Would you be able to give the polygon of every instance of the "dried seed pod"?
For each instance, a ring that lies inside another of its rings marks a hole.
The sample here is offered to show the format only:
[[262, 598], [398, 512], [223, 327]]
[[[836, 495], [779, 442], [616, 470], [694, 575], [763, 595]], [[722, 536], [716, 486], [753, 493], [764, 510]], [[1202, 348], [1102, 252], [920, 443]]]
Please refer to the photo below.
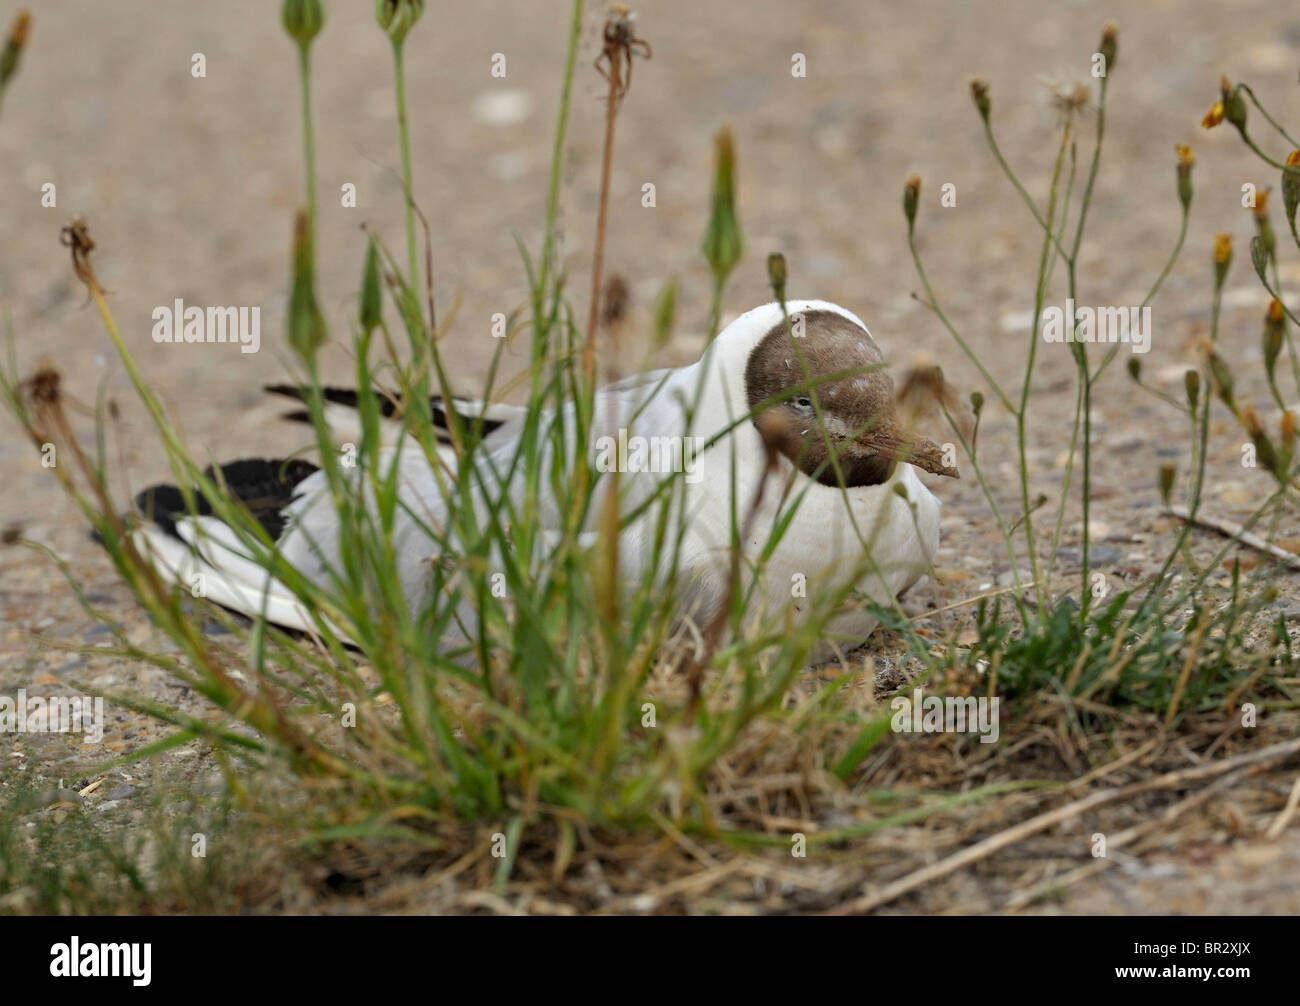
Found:
[[970, 90], [976, 107], [984, 123], [988, 122], [991, 106], [988, 83], [980, 78], [973, 78], [970, 83]]
[[906, 180], [903, 201], [903, 206], [910, 234], [913, 229], [921, 185], [921, 178], [916, 175], [912, 175]]
[[1103, 29], [1098, 51], [1104, 56], [1107, 74], [1115, 66], [1117, 54], [1117, 42], [1118, 30], [1114, 22], [1107, 22]]

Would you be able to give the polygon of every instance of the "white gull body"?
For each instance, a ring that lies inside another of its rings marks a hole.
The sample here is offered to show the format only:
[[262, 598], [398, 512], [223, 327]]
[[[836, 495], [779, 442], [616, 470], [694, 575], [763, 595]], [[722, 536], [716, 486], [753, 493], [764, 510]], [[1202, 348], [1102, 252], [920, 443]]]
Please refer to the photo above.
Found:
[[[768, 467], [768, 451], [750, 413], [746, 368], [758, 343], [786, 317], [774, 302], [744, 313], [718, 335], [694, 365], [642, 375], [598, 390], [590, 443], [618, 443], [619, 437], [690, 438], [693, 445], [713, 444], [694, 456], [690, 478], [682, 478], [679, 518], [685, 523], [678, 564], [681, 612], [700, 624], [726, 596], [733, 522], [746, 527], [741, 590], [755, 574], [761, 578], [742, 619], [744, 632], [792, 628], [811, 616], [821, 595], [854, 580], [854, 592], [886, 606], [930, 570], [939, 539], [939, 503], [910, 464], [898, 463], [885, 483], [844, 488], [812, 480], [783, 455], [777, 455], [757, 508], [749, 516]], [[160, 567], [185, 584], [195, 571], [204, 573], [210, 600], [291, 628], [309, 628], [310, 621], [297, 598], [252, 561], [231, 530], [211, 516], [179, 518], [175, 524], [183, 543], [146, 524], [136, 540], [153, 552]], [[435, 475], [420, 450], [399, 443], [383, 451], [381, 464], [399, 463], [401, 500], [394, 537], [402, 589], [414, 611], [428, 602], [431, 563], [448, 558], [420, 525], [446, 526], [446, 505]], [[283, 513], [288, 523], [277, 544], [285, 561], [325, 587], [339, 564], [337, 519], [323, 471], [300, 481]], [[866, 640], [877, 624], [861, 598], [850, 595], [827, 624], [814, 660], [841, 653]], [[662, 566], [667, 557], [652, 554], [656, 506], [626, 526], [619, 543], [621, 577], [634, 584], [650, 562]], [[524, 411], [493, 405], [491, 415], [505, 421], [480, 442], [478, 464], [484, 472], [505, 470], [516, 449]], [[652, 494], [669, 472], [622, 472], [618, 476], [624, 513]], [[875, 349], [866, 325], [850, 311], [823, 300], [788, 301], [787, 313], [832, 312], [856, 325]], [[780, 542], [756, 571], [756, 566], [783, 511], [798, 506]], [[560, 513], [542, 508], [543, 528], [559, 532]], [[599, 497], [591, 508], [591, 539], [601, 509]], [[473, 612], [465, 607], [460, 614], [472, 624]], [[598, 494], [612, 482], [607, 477], [598, 484]], [[476, 493], [476, 506], [487, 507], [487, 500]], [[522, 479], [508, 490], [521, 495]], [[689, 418], [686, 403], [698, 402]]]

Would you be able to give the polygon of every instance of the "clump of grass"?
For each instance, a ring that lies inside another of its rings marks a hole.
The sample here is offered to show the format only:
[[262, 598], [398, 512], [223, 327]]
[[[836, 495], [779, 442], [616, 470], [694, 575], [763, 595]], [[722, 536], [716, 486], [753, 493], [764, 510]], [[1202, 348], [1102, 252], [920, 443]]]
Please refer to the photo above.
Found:
[[197, 795], [179, 781], [156, 780], [160, 785], [155, 797], [139, 797], [108, 810], [67, 800], [48, 808], [50, 796], [34, 791], [17, 772], [4, 785], [6, 827], [0, 827], [0, 913], [49, 915], [187, 912], [238, 913], [247, 904], [264, 902], [274, 886], [267, 868], [265, 824], [240, 811], [232, 792]]
[[[748, 602], [803, 495], [793, 492], [755, 559], [739, 558], [757, 502], [733, 492], [731, 582], [707, 632], [696, 643], [680, 615], [684, 472], [675, 472], [629, 505], [616, 475], [593, 467], [598, 356], [612, 352], [626, 313], [606, 301], [585, 341], [574, 320], [555, 243], [559, 183], [583, 4], [574, 2], [541, 248], [535, 255], [521, 247], [530, 293], [528, 398], [517, 450], [485, 459], [474, 450], [481, 426], [448, 410], [455, 462], [440, 455], [430, 396], [453, 397], [445, 335], [434, 327], [431, 274], [427, 307], [421, 303], [412, 245], [404, 270], [377, 234], [366, 237], [359, 313], [350, 324], [357, 388], [381, 387], [401, 403], [399, 448], [386, 448], [376, 401], [359, 396], [362, 433], [353, 464], [343, 459], [327, 426], [317, 357], [330, 337], [315, 292], [314, 171], [310, 48], [323, 23], [318, 3], [290, 0], [283, 20], [300, 53], [306, 201], [295, 225], [287, 333], [339, 530], [336, 541], [322, 542], [327, 576], [314, 580], [288, 565], [253, 516], [226, 493], [218, 473], [196, 462], [121, 337], [91, 260], [95, 245], [83, 220], [66, 227], [63, 240], [161, 440], [176, 486], [235, 531], [243, 554], [289, 588], [311, 620], [311, 632], [295, 637], [259, 620], [246, 627], [216, 611], [232, 632], [225, 642], [204, 635], [192, 615], [190, 591], [165, 584], [135, 541], [112, 492], [104, 441], [90, 454], [77, 443], [66, 420], [56, 371], [21, 380], [14, 365], [3, 381], [9, 405], [36, 443], [59, 443], [58, 479], [81, 507], [122, 577], [173, 649], [154, 653], [132, 642], [112, 622], [119, 652], [163, 667], [225, 711], [216, 725], [147, 703], [139, 707], [176, 726], [165, 746], [198, 737], [252, 766], [278, 764], [349, 787], [368, 816], [347, 833], [420, 837], [440, 821], [496, 821], [508, 841], [498, 876], [508, 878], [519, 845], [538, 827], [556, 828], [560, 848], [572, 848], [576, 826], [641, 826], [666, 819], [679, 829], [713, 828], [704, 779], [755, 720], [773, 712], [871, 563], [870, 529], [855, 529], [863, 552], [813, 593], [800, 626], [742, 624]], [[713, 275], [710, 330], [717, 333], [725, 284], [742, 253], [734, 202], [734, 148], [726, 132], [719, 134], [713, 209], [703, 244]], [[432, 585], [423, 604], [403, 593], [403, 542], [411, 533], [428, 537], [439, 557], [426, 571]], [[434, 474], [438, 496], [419, 512], [400, 495], [404, 461], [419, 459]], [[621, 531], [636, 519], [649, 528], [648, 556], [620, 556]], [[613, 72], [607, 124], [609, 139], [627, 79]], [[646, 350], [661, 342], [675, 293], [669, 288]], [[689, 665], [685, 695], [657, 672]], [[501, 345], [478, 397], [492, 400]], [[399, 40], [394, 39], [399, 107], [403, 105]], [[391, 33], [391, 5], [379, 4], [380, 26]], [[688, 425], [705, 389], [682, 405]], [[229, 669], [246, 664], [253, 673], [245, 680]]]

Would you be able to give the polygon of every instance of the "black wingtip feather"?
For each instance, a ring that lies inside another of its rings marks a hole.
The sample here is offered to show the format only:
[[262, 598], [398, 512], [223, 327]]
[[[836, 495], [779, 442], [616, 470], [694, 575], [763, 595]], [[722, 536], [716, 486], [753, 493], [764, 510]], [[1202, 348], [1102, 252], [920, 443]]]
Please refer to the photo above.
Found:
[[[359, 396], [355, 389], [331, 386], [321, 388], [323, 398], [326, 402], [354, 409], [358, 407]], [[486, 437], [503, 425], [503, 421], [463, 414], [458, 409], [457, 413], [466, 427], [480, 437]], [[402, 404], [401, 395], [389, 395], [373, 389], [373, 393], [380, 413], [384, 418], [391, 419], [398, 415]], [[441, 430], [449, 430], [449, 420], [445, 409], [443, 396], [434, 395], [430, 397], [431, 420], [434, 426]], [[306, 387], [286, 384], [264, 385], [264, 391], [305, 402]], [[296, 410], [282, 415], [285, 420], [297, 422], [310, 422], [310, 413], [304, 410]]]
[[[285, 527], [284, 508], [295, 499], [297, 485], [319, 469], [303, 459], [265, 459], [255, 458], [230, 462], [217, 469], [210, 467], [205, 471], [206, 476], [226, 488], [232, 498], [244, 504], [273, 540], [278, 539]], [[187, 507], [184, 494], [175, 485], [159, 484], [143, 491], [135, 497], [135, 507], [138, 513], [174, 537], [181, 538], [176, 525], [176, 519], [194, 514], [202, 516], [212, 514], [210, 503], [196, 490], [193, 494], [194, 511]]]

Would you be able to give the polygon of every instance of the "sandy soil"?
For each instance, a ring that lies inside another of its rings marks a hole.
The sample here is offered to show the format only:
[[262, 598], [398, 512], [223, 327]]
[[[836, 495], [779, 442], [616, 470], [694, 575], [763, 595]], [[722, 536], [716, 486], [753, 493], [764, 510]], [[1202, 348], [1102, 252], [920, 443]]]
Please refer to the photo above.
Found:
[[[1000, 382], [1018, 385], [1039, 243], [1030, 220], [988, 155], [965, 87], [974, 73], [989, 79], [1001, 144], [1036, 198], [1046, 194], [1056, 121], [1039, 78], [1085, 79], [1101, 23], [1114, 16], [1121, 29], [1106, 156], [1080, 272], [1087, 304], [1139, 304], [1177, 236], [1173, 144], [1193, 144], [1197, 193], [1186, 251], [1156, 304], [1147, 375], [1174, 391], [1208, 325], [1212, 234], [1230, 230], [1238, 247], [1220, 339], [1241, 371], [1257, 372], [1264, 295], [1245, 256], [1253, 223], [1239, 203], [1242, 183], [1274, 184], [1274, 174], [1243, 154], [1234, 132], [1198, 129], [1222, 73], [1249, 80], [1283, 122], [1300, 122], [1300, 17], [1290, 3], [1207, 0], [1129, 4], [775, 2], [642, 4], [639, 28], [656, 52], [639, 64], [619, 121], [607, 268], [627, 275], [642, 313], [669, 276], [681, 278], [680, 327], [667, 359], [693, 359], [706, 321], [708, 277], [697, 250], [704, 220], [713, 131], [730, 124], [737, 138], [741, 216], [749, 251], [727, 295], [727, 317], [768, 299], [764, 257], [777, 249], [790, 259], [790, 295], [832, 298], [860, 314], [897, 364], [932, 357], [964, 395], [979, 379], [937, 322], [916, 303], [899, 197], [909, 172], [924, 177], [919, 227], [928, 270], [946, 307]], [[12, 328], [23, 369], [47, 358], [59, 365], [70, 393], [90, 404], [101, 385], [124, 406], [118, 446], [123, 485], [138, 489], [164, 472], [96, 313], [84, 305], [57, 231], [74, 212], [87, 216], [116, 317], [144, 372], [173, 405], [197, 451], [222, 459], [284, 452], [301, 444], [258, 388], [279, 377], [291, 220], [302, 191], [294, 54], [267, 2], [236, 0], [164, 11], [146, 0], [102, 4], [51, 0], [40, 3], [30, 47], [0, 120], [0, 319]], [[567, 17], [566, 2], [443, 3], [414, 30], [408, 46], [416, 193], [433, 226], [439, 312], [456, 316], [451, 336], [458, 375], [473, 387], [494, 347], [489, 319], [520, 304], [525, 287], [514, 236], [537, 248]], [[321, 289], [337, 330], [356, 302], [366, 224], [402, 246], [388, 44], [371, 22], [370, 5], [331, 4], [329, 27], [316, 45]], [[1174, 412], [1130, 390], [1120, 362], [1103, 387], [1097, 407], [1096, 533], [1112, 577], [1144, 566], [1172, 525], [1159, 515], [1153, 475], [1162, 459], [1187, 467], [1186, 433]], [[29, 549], [0, 549], [0, 687], [33, 687], [51, 676], [169, 695], [161, 674], [50, 650], [44, 639], [93, 643], [95, 630], [49, 563]], [[1187, 863], [1150, 885], [1079, 884], [1058, 907], [1068, 911], [1299, 910], [1300, 833], [1293, 826], [1276, 846], [1286, 883], [1258, 856], [1221, 860], [1215, 884]], [[123, 619], [139, 618], [39, 458], [7, 417], [0, 420], [0, 520], [64, 555], [90, 596]], [[594, 224], [601, 121], [597, 12], [584, 28], [563, 195], [566, 257], [581, 318]], [[946, 602], [1006, 574], [995, 527], [973, 481], [938, 486], [946, 513], [940, 565], [954, 572]], [[1072, 413], [1073, 365], [1064, 347], [1046, 347], [1035, 386], [1030, 458], [1040, 490], [1057, 498]], [[150, 311], [179, 297], [188, 304], [261, 306], [262, 351], [153, 344]], [[1225, 422], [1216, 426], [1208, 507], [1240, 519], [1265, 492], [1262, 477], [1238, 464], [1241, 434]], [[982, 434], [992, 475], [1011, 475], [1011, 419], [990, 408]], [[55, 776], [59, 745], [26, 740], [24, 760]], [[150, 734], [122, 713], [110, 742], [131, 747]], [[1295, 576], [1281, 582], [1283, 608], [1300, 612]], [[957, 206], [940, 208], [940, 186], [956, 185]], [[807, 78], [791, 77], [792, 54], [807, 56]], [[357, 186], [357, 208], [339, 205], [344, 183]], [[192, 54], [206, 57], [206, 78], [190, 76]], [[493, 53], [506, 56], [506, 78], [491, 77]], [[41, 207], [44, 184], [57, 186], [57, 207]], [[656, 185], [656, 207], [641, 206], [644, 183]], [[335, 351], [328, 367], [346, 377], [347, 357]], [[1300, 279], [1292, 255], [1283, 282]]]

